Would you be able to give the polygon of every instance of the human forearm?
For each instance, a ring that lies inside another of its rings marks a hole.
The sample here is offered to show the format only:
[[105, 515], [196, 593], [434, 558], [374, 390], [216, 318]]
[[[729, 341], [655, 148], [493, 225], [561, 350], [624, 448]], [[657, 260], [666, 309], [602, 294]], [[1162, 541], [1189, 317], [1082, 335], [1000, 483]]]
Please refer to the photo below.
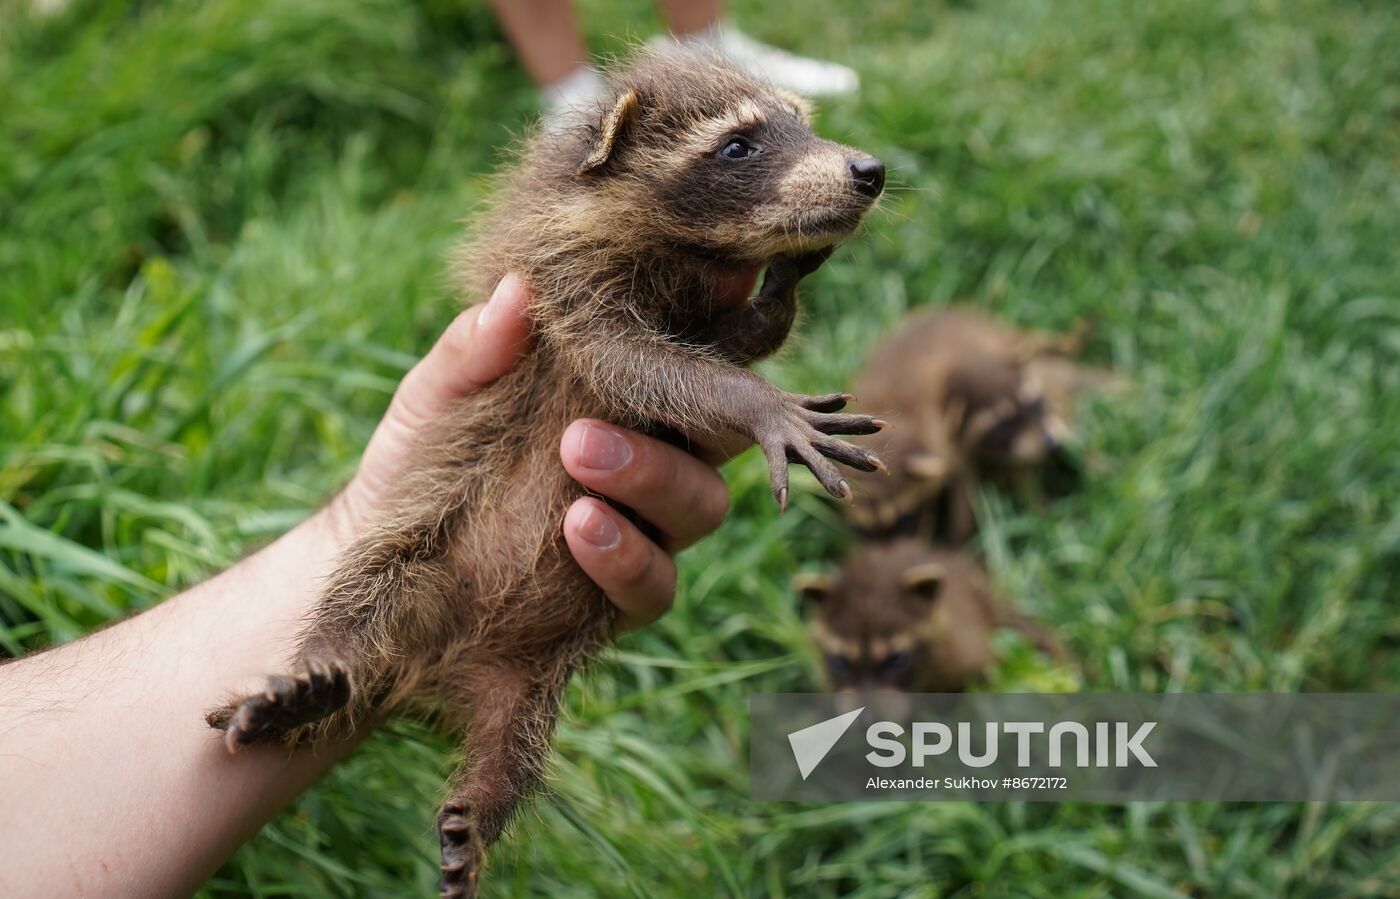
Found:
[[348, 743], [292, 752], [273, 747], [261, 747], [232, 764], [219, 738], [205, 726], [202, 715], [232, 688], [255, 686], [264, 671], [280, 666], [292, 649], [301, 618], [314, 602], [319, 581], [332, 567], [337, 545], [332, 513], [323, 511], [269, 546], [220, 575], [144, 613], [77, 642], [0, 668], [0, 875], [0, 895], [185, 896], [194, 891], [239, 844], [350, 750]]
[[[238, 845], [353, 748], [353, 741], [293, 752], [269, 746], [250, 746], [232, 759], [202, 716], [236, 691], [256, 690], [266, 671], [283, 669], [340, 551], [374, 521], [387, 492], [416, 462], [416, 433], [459, 401], [510, 368], [529, 347], [528, 293], [518, 279], [506, 278], [489, 304], [462, 312], [425, 358], [406, 375], [361, 461], [357, 475], [333, 503], [273, 544], [212, 579], [156, 607], [73, 644], [0, 667], [0, 896], [183, 896], [191, 894]], [[613, 507], [591, 496], [574, 503], [562, 526], [578, 564], [620, 609], [624, 626], [640, 626], [665, 611], [672, 599], [675, 568], [668, 555], [718, 527], [727, 506], [724, 484], [713, 469], [671, 445], [600, 422], [577, 422], [560, 440], [561, 463], [583, 486], [634, 510], [655, 528], [657, 543]]]

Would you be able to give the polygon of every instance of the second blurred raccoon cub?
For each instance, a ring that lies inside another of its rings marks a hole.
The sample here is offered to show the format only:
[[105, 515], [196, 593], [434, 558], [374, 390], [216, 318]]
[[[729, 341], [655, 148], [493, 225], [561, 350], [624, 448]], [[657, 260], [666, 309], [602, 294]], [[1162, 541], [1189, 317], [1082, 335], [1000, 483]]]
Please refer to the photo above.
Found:
[[980, 680], [995, 660], [993, 636], [1000, 627], [1018, 630], [1043, 651], [1059, 660], [1065, 657], [1062, 647], [1050, 633], [995, 596], [983, 567], [964, 551], [932, 548], [919, 538], [907, 537], [888, 542], [871, 543], [858, 547], [843, 565], [835, 581], [819, 576], [802, 576], [795, 581], [807, 607], [809, 635], [822, 654], [830, 689], [840, 691], [959, 692]]
[[1116, 380], [1110, 372], [1080, 366], [1071, 361], [1084, 347], [1090, 328], [1082, 325], [1070, 334], [1057, 335], [1016, 330], [976, 310], [956, 308], [913, 315], [871, 352], [853, 390], [864, 406], [894, 424], [889, 431], [858, 442], [879, 453], [892, 477], [856, 477], [853, 482], [861, 501], [851, 514], [854, 524], [867, 534], [884, 535], [922, 531], [957, 545], [974, 533], [973, 492], [979, 480], [1007, 486], [1025, 484], [1029, 475], [1055, 460], [1069, 435], [1075, 395], [1086, 389], [1111, 385]]

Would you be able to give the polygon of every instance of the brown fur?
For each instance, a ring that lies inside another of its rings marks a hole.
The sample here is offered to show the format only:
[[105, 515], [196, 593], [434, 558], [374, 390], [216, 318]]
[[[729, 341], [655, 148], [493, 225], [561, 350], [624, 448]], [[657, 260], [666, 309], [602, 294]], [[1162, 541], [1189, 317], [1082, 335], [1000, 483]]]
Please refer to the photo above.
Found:
[[1059, 659], [1065, 655], [1058, 641], [1043, 628], [995, 596], [985, 571], [972, 556], [961, 550], [931, 548], [917, 536], [861, 545], [846, 559], [835, 582], [822, 577], [799, 578], [797, 585], [807, 605], [809, 633], [823, 656], [830, 690], [925, 692], [959, 692], [981, 680], [996, 658], [992, 638], [998, 628], [1007, 627], [1023, 632], [1044, 651]]
[[[421, 441], [414, 466], [379, 523], [345, 554], [307, 628], [291, 674], [209, 716], [232, 750], [256, 740], [310, 740], [352, 728], [371, 715], [425, 699], [450, 726], [468, 732], [467, 755], [439, 817], [445, 896], [475, 895], [485, 853], [540, 777], [567, 678], [613, 636], [613, 608], [573, 561], [559, 528], [566, 510], [585, 491], [565, 473], [556, 454], [559, 435], [574, 418], [601, 417], [655, 433], [706, 437], [737, 432], [758, 443], [769, 460], [775, 497], [786, 502], [788, 458], [805, 463], [834, 496], [851, 492], [833, 461], [870, 469], [874, 456], [828, 435], [873, 432], [879, 426], [866, 416], [836, 414], [846, 398], [789, 395], [741, 366], [776, 350], [793, 322], [796, 281], [816, 267], [874, 203], [869, 184], [856, 190], [850, 160], [864, 155], [814, 136], [789, 98], [707, 59], [643, 58], [614, 80], [615, 93], [585, 126], [532, 138], [459, 258], [476, 295], [486, 295], [507, 272], [521, 273], [533, 289], [537, 347], [518, 366], [438, 420]], [[737, 133], [761, 151], [737, 162], [721, 155]]]
[[960, 545], [975, 532], [973, 493], [980, 480], [1004, 486], [1024, 486], [1032, 473], [1057, 456], [1071, 432], [1074, 396], [1085, 388], [1108, 385], [1112, 376], [1071, 362], [1087, 340], [1087, 326], [1065, 336], [1019, 331], [969, 308], [914, 314], [871, 352], [854, 388], [864, 406], [894, 424], [890, 431], [856, 441], [878, 453], [889, 467], [890, 477], [859, 476], [854, 483], [861, 502], [852, 512], [855, 523], [868, 534], [885, 535], [897, 532], [924, 532]]

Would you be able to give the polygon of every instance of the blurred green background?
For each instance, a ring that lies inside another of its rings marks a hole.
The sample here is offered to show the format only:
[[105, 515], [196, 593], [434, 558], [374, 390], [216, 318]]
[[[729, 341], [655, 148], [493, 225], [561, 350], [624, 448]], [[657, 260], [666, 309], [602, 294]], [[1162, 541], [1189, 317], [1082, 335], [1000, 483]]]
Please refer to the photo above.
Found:
[[[1400, 686], [1400, 505], [1400, 12], [1392, 2], [1226, 0], [924, 3], [736, 2], [736, 21], [771, 43], [855, 64], [865, 82], [858, 98], [823, 105], [819, 130], [885, 158], [893, 186], [882, 213], [805, 288], [805, 319], [789, 353], [762, 370], [790, 390], [840, 388], [872, 340], [912, 306], [966, 300], [1025, 326], [1060, 328], [1091, 312], [1103, 323], [1089, 355], [1132, 376], [1133, 395], [1094, 403], [1082, 419], [1086, 487], [1042, 515], [986, 494], [981, 547], [1003, 592], [1057, 628], [1082, 662], [1084, 689], [1127, 691], [1388, 691]], [[154, 3], [77, 0], [66, 14], [38, 21], [19, 0], [0, 0], [0, 651], [11, 655], [73, 638], [194, 582], [295, 523], [347, 477], [395, 382], [464, 302], [444, 289], [443, 256], [536, 99], [484, 6], [470, 0], [218, 0]], [[805, 645], [790, 574], [834, 555], [843, 539], [836, 513], [803, 474], [794, 514], [777, 518], [758, 457], [728, 466], [735, 508], [723, 532], [685, 555], [677, 608], [574, 686], [550, 786], [494, 861], [488, 895], [577, 897], [1400, 896], [1400, 809], [1386, 805], [755, 804], [746, 799], [746, 694], [814, 688], [817, 662]], [[208, 896], [428, 896], [437, 876], [432, 821], [451, 744], [405, 723], [390, 728], [239, 852], [207, 887]], [[599, 0], [580, 4], [593, 49], [612, 52], [660, 27], [645, 0]], [[1015, 650], [994, 680], [1006, 688], [1042, 688], [1051, 674]]]

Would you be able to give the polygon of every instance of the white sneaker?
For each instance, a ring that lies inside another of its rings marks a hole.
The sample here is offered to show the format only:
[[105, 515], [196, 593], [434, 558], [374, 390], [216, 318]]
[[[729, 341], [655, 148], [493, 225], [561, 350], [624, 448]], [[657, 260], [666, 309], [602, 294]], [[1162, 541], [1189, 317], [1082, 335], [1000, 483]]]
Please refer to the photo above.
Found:
[[560, 131], [582, 121], [595, 111], [597, 101], [606, 95], [608, 89], [605, 81], [599, 72], [589, 66], [582, 66], [568, 76], [539, 90], [543, 110], [541, 125], [547, 131]]
[[678, 38], [670, 36], [652, 38], [648, 44], [661, 52], [679, 46], [689, 48], [708, 46], [733, 65], [783, 88], [811, 97], [849, 95], [859, 88], [859, 77], [853, 69], [836, 63], [800, 56], [766, 44], [750, 37], [726, 22], [722, 21], [708, 29]]
[[70, 0], [30, 0], [30, 11], [35, 19], [44, 19], [56, 17], [66, 12], [70, 5]]

